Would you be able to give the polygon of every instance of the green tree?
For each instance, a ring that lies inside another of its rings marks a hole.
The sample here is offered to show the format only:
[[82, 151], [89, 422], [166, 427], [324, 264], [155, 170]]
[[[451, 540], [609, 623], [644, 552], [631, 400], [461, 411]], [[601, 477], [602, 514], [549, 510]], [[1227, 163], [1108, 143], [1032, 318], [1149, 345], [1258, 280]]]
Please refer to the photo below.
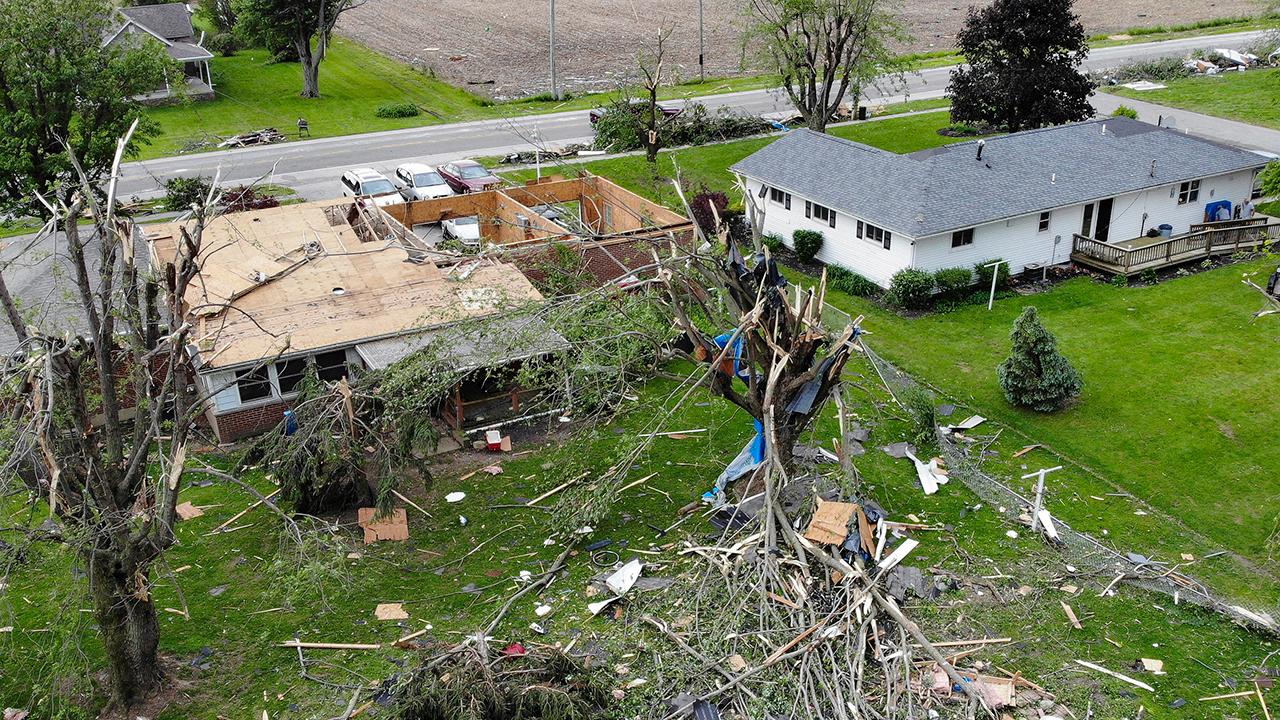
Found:
[[119, 20], [107, 0], [0, 0], [0, 213], [38, 214], [44, 211], [35, 194], [51, 199], [63, 188], [62, 199], [76, 186], [66, 147], [73, 149], [91, 183], [97, 180], [109, 169], [118, 141], [136, 118], [142, 121], [125, 153], [130, 156], [157, 128], [142, 117], [140, 107], [131, 97], [163, 86], [167, 74], [177, 70], [158, 42], [142, 34], [104, 46], [103, 40]]
[[783, 87], [808, 128], [822, 133], [847, 94], [857, 105], [864, 89], [886, 74], [893, 76], [900, 74], [901, 67], [889, 44], [909, 38], [889, 8], [889, 0], [750, 0], [747, 42], [758, 49], [773, 71], [781, 77]]
[[1028, 306], [1015, 322], [1011, 333], [1012, 353], [998, 368], [999, 381], [1010, 403], [1042, 412], [1052, 412], [1061, 408], [1080, 393], [1083, 385], [1080, 375], [1057, 349], [1055, 337], [1041, 324], [1036, 308]]
[[1280, 197], [1280, 161], [1272, 161], [1266, 165], [1259, 175], [1259, 184], [1263, 197], [1268, 197], [1273, 198]]
[[297, 0], [235, 0], [232, 5], [239, 29], [248, 39], [275, 51], [287, 45], [294, 51], [302, 67], [303, 77], [302, 97], [319, 98], [319, 67], [327, 53], [333, 30], [341, 14], [362, 4], [363, 0], [316, 0], [312, 2], [301, 2]]
[[957, 46], [968, 62], [952, 72], [949, 90], [952, 99], [951, 114], [953, 121], [994, 125], [1010, 132], [1083, 120], [1095, 114], [1088, 100], [1096, 84], [1078, 71], [1089, 51], [1088, 38], [1070, 0], [998, 0], [982, 9], [971, 8], [964, 27], [957, 36]]

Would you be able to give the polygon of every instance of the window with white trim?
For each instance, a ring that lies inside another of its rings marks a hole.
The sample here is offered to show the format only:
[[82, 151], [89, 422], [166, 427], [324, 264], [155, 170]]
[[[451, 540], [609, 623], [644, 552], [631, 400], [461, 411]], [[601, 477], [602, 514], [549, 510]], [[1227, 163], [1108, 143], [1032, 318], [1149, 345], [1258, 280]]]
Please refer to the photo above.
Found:
[[246, 404], [259, 400], [272, 397], [273, 389], [268, 368], [266, 366], [236, 371], [236, 384], [240, 404]]
[[881, 245], [886, 250], [891, 249], [891, 243], [892, 233], [889, 231], [871, 224], [859, 222], [863, 229], [865, 239]]
[[806, 217], [810, 217], [826, 224], [832, 228], [836, 228], [836, 215], [835, 211], [822, 205], [806, 201]]
[[1049, 230], [1051, 221], [1052, 214], [1051, 211], [1040, 212], [1038, 226], [1038, 232], [1045, 232]]
[[1178, 204], [1181, 205], [1197, 201], [1200, 187], [1200, 180], [1194, 180], [1181, 183], [1178, 190]]
[[791, 194], [777, 188], [770, 188], [770, 198], [773, 202], [784, 206], [784, 208], [789, 210], [791, 207]]
[[307, 358], [297, 358], [275, 363], [275, 370], [279, 394], [283, 396], [295, 392], [306, 372]]
[[974, 241], [974, 228], [963, 229], [952, 233], [951, 248], [957, 248], [972, 245]]
[[322, 381], [335, 382], [345, 377], [349, 377], [351, 373], [348, 367], [346, 350], [336, 350], [331, 352], [321, 353], [314, 356], [318, 376]]

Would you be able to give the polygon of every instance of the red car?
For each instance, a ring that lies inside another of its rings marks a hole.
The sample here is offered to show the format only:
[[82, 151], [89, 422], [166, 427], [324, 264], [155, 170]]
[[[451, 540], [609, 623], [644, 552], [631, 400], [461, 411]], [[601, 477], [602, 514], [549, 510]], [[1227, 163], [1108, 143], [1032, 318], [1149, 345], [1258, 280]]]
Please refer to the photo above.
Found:
[[438, 173], [454, 191], [460, 194], [491, 189], [501, 186], [504, 182], [477, 162], [469, 160], [460, 160], [447, 163], [436, 167]]

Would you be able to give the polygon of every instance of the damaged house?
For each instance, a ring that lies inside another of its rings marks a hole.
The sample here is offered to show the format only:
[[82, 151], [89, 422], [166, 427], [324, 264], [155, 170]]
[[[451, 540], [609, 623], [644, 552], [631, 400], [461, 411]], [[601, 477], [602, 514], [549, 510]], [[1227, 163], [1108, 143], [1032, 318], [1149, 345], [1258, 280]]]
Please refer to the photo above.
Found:
[[[331, 382], [386, 367], [433, 343], [446, 349], [457, 370], [476, 371], [459, 383], [441, 409], [441, 421], [455, 429], [520, 414], [523, 390], [500, 379], [507, 375], [486, 372], [566, 349], [568, 343], [550, 328], [528, 327], [539, 320], [513, 312], [544, 299], [534, 285], [540, 260], [552, 243], [560, 242], [580, 253], [584, 268], [599, 282], [619, 281], [652, 261], [652, 248], [690, 236], [693, 228], [687, 220], [599, 178], [589, 177], [380, 208], [346, 199], [220, 215], [204, 227], [202, 269], [184, 302], [199, 339], [192, 348], [203, 391], [215, 393], [205, 416], [220, 442], [230, 442], [276, 427], [294, 399], [308, 363], [314, 362], [320, 379]], [[443, 219], [476, 216], [487, 249], [479, 254], [459, 254], [434, 247], [436, 227]], [[175, 258], [180, 225], [151, 226], [145, 236], [156, 266]], [[524, 203], [557, 208], [561, 225], [548, 219]], [[518, 336], [533, 342], [495, 344], [494, 339]]]

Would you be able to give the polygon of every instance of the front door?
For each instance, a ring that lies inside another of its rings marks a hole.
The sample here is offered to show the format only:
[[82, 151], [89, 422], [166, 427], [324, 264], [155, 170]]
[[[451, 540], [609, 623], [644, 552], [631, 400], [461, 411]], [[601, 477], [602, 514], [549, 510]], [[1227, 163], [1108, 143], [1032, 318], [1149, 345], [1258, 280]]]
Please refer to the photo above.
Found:
[[1095, 209], [1095, 205], [1091, 203], [1084, 206], [1083, 212], [1083, 216], [1080, 234], [1082, 237], [1091, 238], [1093, 233], [1093, 221]]
[[1112, 211], [1113, 199], [1109, 198], [1103, 200], [1098, 203], [1097, 215], [1095, 225], [1094, 238], [1099, 241], [1104, 242], [1108, 241]]

